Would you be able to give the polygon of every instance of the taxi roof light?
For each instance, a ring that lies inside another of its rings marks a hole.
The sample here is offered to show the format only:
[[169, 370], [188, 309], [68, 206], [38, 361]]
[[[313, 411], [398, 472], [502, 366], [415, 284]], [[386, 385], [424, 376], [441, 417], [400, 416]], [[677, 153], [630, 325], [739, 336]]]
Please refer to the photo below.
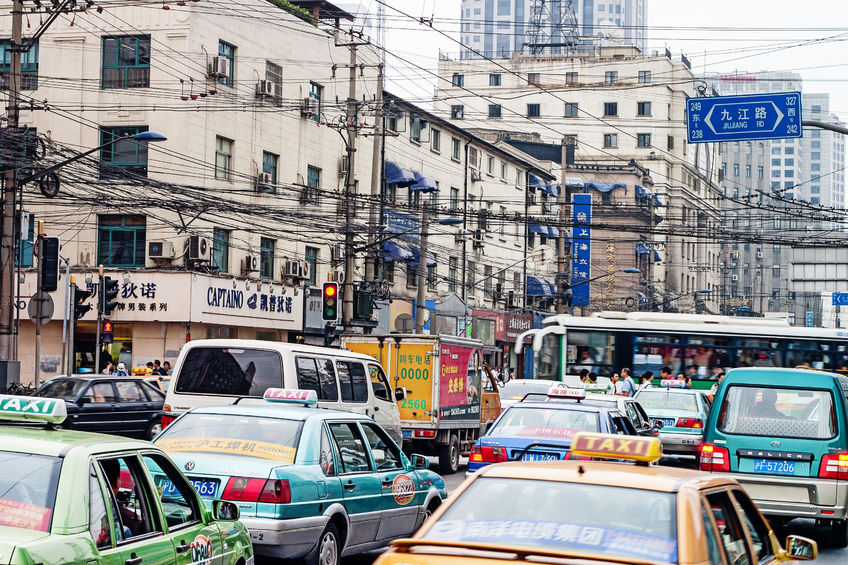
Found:
[[6, 395], [0, 395], [0, 420], [39, 422], [50, 424], [60, 424], [66, 419], [67, 415], [66, 401], [60, 399]]
[[685, 388], [686, 384], [686, 381], [682, 379], [665, 379], [660, 382], [660, 387], [673, 388]]
[[584, 389], [572, 388], [565, 388], [554, 386], [550, 388], [547, 394], [548, 398], [560, 398], [581, 400], [586, 398], [586, 392]]
[[278, 388], [268, 388], [263, 395], [263, 399], [269, 402], [295, 404], [309, 406], [317, 405], [317, 393], [313, 390], [290, 389]]
[[662, 456], [662, 448], [661, 439], [654, 437], [641, 437], [585, 432], [578, 432], [573, 438], [571, 446], [571, 453], [576, 456], [596, 457], [600, 458], [629, 460], [647, 464], [659, 460]]

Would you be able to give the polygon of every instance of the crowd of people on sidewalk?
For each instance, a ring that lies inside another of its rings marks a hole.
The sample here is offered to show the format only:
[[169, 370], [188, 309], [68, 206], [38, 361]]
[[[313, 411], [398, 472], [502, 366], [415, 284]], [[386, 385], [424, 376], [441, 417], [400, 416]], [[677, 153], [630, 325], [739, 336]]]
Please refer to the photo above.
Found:
[[[163, 364], [160, 360], [157, 359], [147, 363], [145, 374], [164, 376], [172, 374], [172, 370], [170, 362], [166, 360]], [[107, 361], [101, 373], [105, 375], [122, 376], [130, 376], [126, 366], [124, 362], [120, 362], [116, 365], [111, 361]]]
[[[654, 386], [654, 375], [652, 371], [645, 371], [639, 379], [638, 385], [636, 379], [632, 376], [630, 368], [623, 368], [619, 371], [611, 374], [610, 379], [610, 390], [614, 395], [633, 397], [639, 389], [650, 388]], [[683, 388], [692, 389], [692, 378], [681, 373], [675, 378], [669, 366], [664, 366], [660, 371], [660, 381], [672, 380], [683, 381]], [[580, 382], [585, 387], [597, 387], [598, 374], [583, 367], [580, 371]], [[722, 370], [717, 376], [716, 382], [712, 387], [710, 392], [713, 396], [725, 374]]]

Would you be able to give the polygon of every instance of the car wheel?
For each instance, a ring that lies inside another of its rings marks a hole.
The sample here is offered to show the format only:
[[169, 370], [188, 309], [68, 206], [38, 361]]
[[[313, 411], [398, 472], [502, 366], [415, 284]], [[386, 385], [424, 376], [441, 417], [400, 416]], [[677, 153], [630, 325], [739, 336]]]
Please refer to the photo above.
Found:
[[848, 546], [848, 520], [833, 520], [831, 523], [831, 537], [833, 546], [837, 548], [843, 548]]
[[460, 450], [459, 441], [456, 435], [451, 435], [447, 445], [440, 447], [439, 460], [440, 472], [443, 474], [453, 474], [457, 472], [459, 466], [460, 454]]
[[422, 522], [422, 524], [428, 520], [439, 506], [439, 503], [436, 501], [432, 501], [428, 506], [425, 511]]
[[151, 440], [162, 431], [161, 419], [151, 423], [147, 430], [146, 439]]
[[338, 565], [341, 551], [340, 542], [340, 538], [336, 526], [331, 522], [329, 522], [322, 533], [316, 546], [305, 559], [306, 565]]

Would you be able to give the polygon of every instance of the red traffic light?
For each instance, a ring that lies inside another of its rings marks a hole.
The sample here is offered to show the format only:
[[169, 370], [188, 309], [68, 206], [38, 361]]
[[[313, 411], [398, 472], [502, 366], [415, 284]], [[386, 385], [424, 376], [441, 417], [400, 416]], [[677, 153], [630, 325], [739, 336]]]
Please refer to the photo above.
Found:
[[334, 297], [337, 293], [337, 288], [335, 283], [325, 283], [323, 289], [325, 297]]
[[113, 323], [110, 321], [104, 321], [102, 324], [102, 332], [105, 333], [113, 333]]
[[326, 321], [336, 320], [338, 317], [337, 305], [338, 283], [328, 282], [323, 284], [322, 313], [322, 319]]

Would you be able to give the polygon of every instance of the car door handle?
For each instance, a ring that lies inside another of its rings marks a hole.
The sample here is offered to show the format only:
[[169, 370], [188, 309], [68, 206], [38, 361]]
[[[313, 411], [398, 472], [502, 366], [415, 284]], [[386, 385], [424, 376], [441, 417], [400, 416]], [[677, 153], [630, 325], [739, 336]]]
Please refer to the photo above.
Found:
[[191, 546], [190, 544], [186, 544], [184, 540], [181, 540], [181, 545], [176, 546], [176, 551], [177, 553], [181, 553], [185, 552], [189, 550]]
[[125, 561], [125, 565], [139, 565], [142, 561], [142, 557], [140, 556], [136, 556], [138, 557], [133, 557]]
[[352, 482], [347, 482], [349, 483], [345, 483], [344, 486], [345, 490], [353, 490], [356, 486], [356, 484]]

